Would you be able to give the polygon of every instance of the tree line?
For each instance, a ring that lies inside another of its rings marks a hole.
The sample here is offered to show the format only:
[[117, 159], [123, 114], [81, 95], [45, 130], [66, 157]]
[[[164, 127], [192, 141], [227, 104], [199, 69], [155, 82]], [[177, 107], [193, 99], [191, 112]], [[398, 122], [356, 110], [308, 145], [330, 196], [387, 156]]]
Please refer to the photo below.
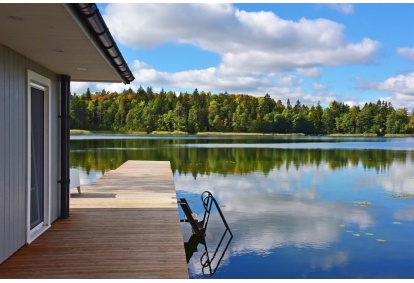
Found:
[[[331, 170], [335, 170], [360, 166], [366, 169], [371, 169], [381, 172], [388, 170], [395, 163], [404, 164], [410, 160], [410, 156], [404, 151], [369, 149], [371, 150], [357, 150], [294, 148], [248, 148], [233, 147], [229, 148], [220, 148], [214, 147], [206, 148], [175, 146], [173, 145], [182, 145], [183, 140], [177, 139], [170, 140], [160, 139], [110, 139], [98, 140], [93, 139], [89, 140], [71, 140], [71, 150], [70, 154], [71, 166], [84, 168], [88, 173], [90, 169], [98, 170], [104, 173], [109, 170], [115, 169], [128, 160], [170, 160], [172, 171], [180, 174], [191, 174], [195, 178], [199, 175], [208, 175], [212, 173], [223, 174], [245, 174], [253, 172], [262, 172], [266, 174], [274, 170], [299, 170], [304, 167], [312, 166], [317, 167], [326, 165]], [[225, 143], [236, 143], [240, 141], [229, 138], [219, 140]], [[146, 148], [155, 148], [158, 150], [143, 150]], [[113, 148], [122, 149], [114, 151]], [[100, 150], [93, 149], [100, 148]]]
[[143, 131], [150, 133], [154, 131], [185, 132], [192, 134], [199, 132], [242, 132], [265, 133], [301, 133], [309, 135], [340, 134], [376, 134], [381, 136], [387, 134], [414, 134], [414, 109], [410, 112], [405, 108], [395, 109], [390, 102], [379, 100], [375, 103], [369, 102], [362, 107], [358, 106], [350, 106], [344, 103], [335, 101], [330, 102], [329, 106], [324, 108], [319, 104], [310, 106], [303, 104], [298, 100], [292, 105], [289, 98], [284, 105], [280, 99], [276, 101], [267, 94], [262, 97], [256, 97], [245, 94], [231, 94], [225, 93], [213, 94], [195, 89], [192, 93], [176, 93], [172, 91], [155, 93], [150, 86], [144, 89], [141, 85], [136, 92], [130, 88], [120, 93], [103, 91], [92, 94], [88, 88], [85, 93], [71, 95], [71, 101], [70, 112], [72, 129], [78, 129], [121, 132]]

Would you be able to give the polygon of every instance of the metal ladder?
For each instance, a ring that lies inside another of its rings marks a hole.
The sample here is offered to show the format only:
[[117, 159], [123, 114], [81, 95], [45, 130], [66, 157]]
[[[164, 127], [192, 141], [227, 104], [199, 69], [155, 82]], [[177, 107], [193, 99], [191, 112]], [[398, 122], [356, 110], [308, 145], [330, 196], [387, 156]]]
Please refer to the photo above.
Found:
[[[185, 243], [187, 262], [188, 263], [194, 252], [197, 251], [197, 247], [200, 243], [204, 246], [205, 250], [200, 259], [200, 262], [202, 266], [202, 271], [204, 275], [210, 276], [214, 275], [233, 237], [233, 235], [221, 210], [216, 200], [209, 191], [202, 192], [201, 198], [205, 212], [202, 220], [198, 221], [197, 215], [193, 213], [186, 199], [181, 197], [178, 203], [182, 208], [186, 218], [180, 221], [185, 222], [190, 222], [192, 229], [192, 235], [189, 240]], [[205, 239], [205, 235], [213, 204], [214, 204], [226, 229], [225, 230], [211, 258], [210, 257]], [[212, 264], [215, 259], [220, 248], [227, 233], [231, 234], [220, 256], [216, 262], [215, 267], [212, 268]], [[205, 269], [209, 270], [207, 275]]]
[[212, 194], [208, 191], [204, 191], [201, 196], [201, 198], [205, 212], [204, 213], [203, 220], [199, 221], [196, 214], [193, 213], [186, 199], [181, 197], [178, 203], [181, 207], [185, 215], [184, 222], [189, 222], [192, 228], [194, 234], [201, 236], [205, 236], [205, 231], [206, 231], [210, 215], [213, 204], [214, 204], [226, 228], [232, 237], [233, 235], [221, 210], [216, 200]]
[[205, 236], [205, 233], [204, 220], [199, 222], [196, 214], [193, 213], [186, 199], [181, 197], [178, 203], [181, 207], [185, 215], [185, 219], [180, 221], [183, 222], [189, 222], [192, 228], [192, 232], [198, 236], [203, 237]]

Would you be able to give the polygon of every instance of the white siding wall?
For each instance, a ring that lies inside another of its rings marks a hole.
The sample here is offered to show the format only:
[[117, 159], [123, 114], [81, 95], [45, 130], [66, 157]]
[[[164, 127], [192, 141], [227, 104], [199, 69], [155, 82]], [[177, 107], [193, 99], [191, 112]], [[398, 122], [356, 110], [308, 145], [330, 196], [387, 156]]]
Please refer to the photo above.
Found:
[[0, 263], [6, 259], [26, 243], [26, 214], [27, 166], [26, 162], [27, 156], [26, 140], [27, 114], [26, 116], [27, 102], [26, 84], [27, 80], [27, 68], [52, 80], [51, 102], [52, 106], [51, 112], [52, 122], [51, 129], [52, 145], [51, 168], [52, 198], [51, 221], [58, 219], [60, 206], [59, 197], [60, 187], [58, 183], [59, 177], [59, 153], [58, 142], [59, 138], [58, 127], [59, 93], [60, 93], [59, 76], [0, 43]]

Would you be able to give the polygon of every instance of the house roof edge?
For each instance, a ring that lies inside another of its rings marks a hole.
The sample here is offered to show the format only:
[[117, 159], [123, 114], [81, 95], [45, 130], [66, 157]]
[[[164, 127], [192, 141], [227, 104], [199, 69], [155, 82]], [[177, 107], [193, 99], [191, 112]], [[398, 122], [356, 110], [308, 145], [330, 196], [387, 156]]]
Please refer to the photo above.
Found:
[[73, 3], [69, 4], [62, 4], [79, 26], [88, 38], [120, 77], [124, 84], [128, 84], [135, 79], [120, 51], [109, 30], [96, 4], [92, 3]]

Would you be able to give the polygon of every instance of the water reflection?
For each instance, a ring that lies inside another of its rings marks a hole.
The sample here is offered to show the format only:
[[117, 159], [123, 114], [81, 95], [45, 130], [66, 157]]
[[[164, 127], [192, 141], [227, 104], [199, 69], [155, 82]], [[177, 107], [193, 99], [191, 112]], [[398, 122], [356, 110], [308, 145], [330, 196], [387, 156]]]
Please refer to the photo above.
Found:
[[[203, 191], [211, 191], [217, 199], [235, 237], [220, 262], [220, 266], [213, 278], [414, 278], [414, 198], [404, 199], [386, 198], [396, 194], [414, 194], [414, 178], [413, 169], [414, 151], [401, 149], [412, 146], [413, 139], [402, 139], [392, 143], [387, 140], [353, 140], [361, 149], [355, 149], [355, 144], [343, 146], [344, 140], [321, 139], [331, 144], [323, 149], [317, 138], [299, 139], [294, 143], [285, 139], [280, 140], [251, 138], [245, 141], [248, 146], [243, 146], [239, 138], [229, 139], [152, 138], [152, 139], [77, 140], [71, 141], [71, 166], [80, 168], [89, 176], [97, 172], [102, 174], [130, 159], [147, 160], [170, 160], [178, 197], [186, 197], [195, 213], [204, 213], [199, 200]], [[191, 278], [203, 278], [203, 270], [199, 260], [207, 247], [213, 253], [223, 234], [223, 224], [212, 220], [206, 234], [206, 247], [199, 245], [199, 251], [195, 251], [188, 264]], [[185, 234], [188, 229], [183, 227], [184, 239], [190, 239], [191, 234]], [[335, 143], [339, 148], [331, 148]], [[234, 146], [222, 146], [227, 143]]]
[[176, 183], [177, 189], [197, 194], [207, 189], [213, 192], [223, 206], [223, 210], [235, 235], [235, 239], [232, 245], [232, 252], [236, 254], [250, 253], [267, 254], [277, 247], [292, 246], [300, 248], [324, 249], [337, 240], [341, 230], [340, 225], [345, 224], [362, 229], [366, 229], [372, 226], [375, 222], [370, 210], [365, 207], [355, 206], [353, 202], [344, 203], [340, 201], [321, 199], [319, 189], [306, 189], [295, 186], [300, 184], [301, 174], [293, 174], [291, 180], [292, 187], [287, 183], [283, 186], [277, 186], [283, 172], [273, 171], [265, 177], [258, 173], [242, 178], [235, 176], [228, 176], [224, 179], [218, 178], [213, 174], [209, 176], [200, 176], [195, 183], [191, 178], [177, 178]]
[[311, 266], [312, 270], [320, 268], [326, 271], [328, 271], [335, 267], [342, 266], [346, 266], [347, 263], [349, 259], [349, 255], [348, 253], [343, 251], [339, 251], [334, 254], [330, 255], [323, 256], [322, 258], [316, 257], [312, 257], [311, 262]]
[[[193, 143], [185, 139], [124, 139], [102, 140], [71, 140], [71, 166], [83, 168], [88, 172], [92, 169], [103, 173], [111, 169], [115, 169], [127, 160], [170, 160], [173, 171], [177, 171], [181, 174], [192, 174], [195, 179], [200, 174], [220, 173], [225, 174], [245, 174], [258, 171], [266, 174], [274, 169], [298, 170], [302, 165], [310, 165], [319, 167], [321, 163], [327, 164], [332, 171], [360, 165], [367, 169], [374, 169], [379, 172], [389, 169], [390, 165], [395, 162], [400, 163], [405, 163], [409, 157], [405, 151], [370, 149], [363, 150], [351, 149], [337, 149], [303, 148], [297, 145], [293, 148], [222, 147], [223, 144], [211, 144], [208, 148], [196, 146], [198, 141], [206, 141], [201, 139]], [[227, 145], [232, 139], [221, 140]]]
[[[302, 166], [296, 171], [272, 170], [266, 174], [255, 172], [245, 175], [228, 175], [224, 178], [218, 174], [200, 175], [196, 180], [190, 176], [184, 176], [176, 172], [175, 179], [176, 187], [182, 193], [198, 194], [205, 190], [210, 190], [219, 200], [235, 234], [235, 239], [232, 244], [228, 255], [229, 259], [246, 255], [257, 255], [260, 261], [282, 259], [281, 251], [297, 251], [302, 259], [308, 258], [308, 263], [303, 263], [303, 269], [312, 271], [305, 276], [316, 278], [355, 278], [360, 276], [364, 278], [412, 278], [414, 271], [392, 261], [400, 257], [413, 259], [414, 255], [411, 249], [407, 252], [407, 247], [413, 247], [414, 227], [414, 199], [400, 200], [385, 198], [399, 192], [412, 193], [413, 187], [403, 182], [397, 183], [394, 188], [391, 184], [399, 179], [411, 178], [412, 166], [409, 162], [404, 164], [392, 163], [389, 172], [379, 174], [376, 170], [368, 170], [361, 165], [343, 170], [331, 170], [327, 164], [322, 164], [317, 169], [313, 166]], [[363, 265], [388, 264], [387, 271], [396, 270], [392, 275], [373, 270], [367, 273], [353, 273], [356, 262]], [[282, 275], [279, 270], [277, 274], [265, 275], [259, 278], [301, 278], [301, 273]], [[378, 238], [387, 240], [387, 246], [378, 246]], [[347, 275], [337, 275], [338, 269], [345, 269]], [[198, 271], [189, 266], [196, 278]], [[397, 228], [394, 223], [405, 222]], [[297, 259], [290, 264], [299, 264]], [[313, 252], [306, 256], [306, 250]], [[367, 205], [357, 205], [367, 201]], [[291, 268], [287, 263], [285, 268]]]

